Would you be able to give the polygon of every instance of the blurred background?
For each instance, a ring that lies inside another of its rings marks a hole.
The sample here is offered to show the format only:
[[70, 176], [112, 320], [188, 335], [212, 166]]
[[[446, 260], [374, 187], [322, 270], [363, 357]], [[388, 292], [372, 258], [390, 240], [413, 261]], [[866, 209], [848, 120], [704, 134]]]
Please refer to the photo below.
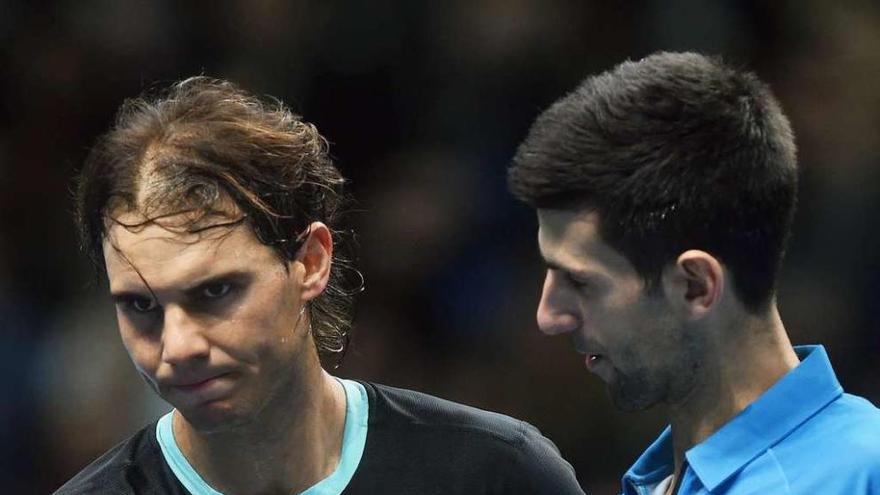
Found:
[[35, 2], [0, 0], [0, 429], [0, 485], [7, 494], [49, 493], [98, 455], [168, 409], [140, 383], [117, 337], [112, 304], [77, 248], [71, 216], [70, 182], [96, 136], [108, 127], [120, 102], [148, 87], [200, 73], [230, 79], [255, 92], [280, 97], [322, 131], [358, 202], [350, 220], [360, 239], [360, 262], [367, 286], [357, 306], [353, 346], [338, 374], [419, 390], [523, 418], [539, 427], [573, 464], [584, 487], [594, 494], [616, 493], [620, 475], [662, 428], [662, 409], [627, 415], [613, 409], [599, 380], [589, 376], [568, 338], [546, 338], [537, 332], [534, 316], [542, 281], [533, 213], [506, 194], [505, 168], [534, 116], [587, 75], [658, 50], [696, 50], [723, 55], [730, 62], [752, 68], [776, 90], [799, 138], [802, 189], [793, 240], [779, 295], [782, 314], [794, 343], [824, 342], [847, 390], [880, 402], [880, 303], [880, 231], [876, 217], [880, 201], [880, 9], [876, 1], [650, 1], [470, 0], [389, 2], [245, 0], [205, 2], [98, 0]]

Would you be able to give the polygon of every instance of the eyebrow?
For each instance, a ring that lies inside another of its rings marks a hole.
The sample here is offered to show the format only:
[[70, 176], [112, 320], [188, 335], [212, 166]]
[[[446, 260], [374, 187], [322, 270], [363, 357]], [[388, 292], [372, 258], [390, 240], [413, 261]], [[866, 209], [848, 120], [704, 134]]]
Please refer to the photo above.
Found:
[[252, 273], [240, 270], [234, 270], [228, 272], [210, 275], [194, 283], [181, 291], [188, 297], [191, 297], [210, 285], [220, 283], [234, 282], [243, 283], [250, 282], [255, 277]]
[[118, 304], [129, 301], [133, 299], [140, 298], [152, 298], [152, 296], [147, 293], [130, 291], [121, 291], [117, 292], [110, 292], [111, 299], [114, 303]]
[[548, 258], [541, 254], [542, 261], [546, 268], [554, 270], [567, 272], [574, 273], [583, 273], [577, 270], [563, 266], [562, 264], [558, 262]]
[[581, 279], [597, 280], [601, 278], [601, 273], [591, 270], [580, 270], [563, 266], [557, 262], [546, 258], [542, 256], [543, 263], [547, 269], [559, 271], [575, 276]]
[[[244, 283], [253, 280], [254, 276], [252, 273], [242, 270], [231, 270], [231, 271], [208, 275], [189, 284], [179, 291], [189, 297], [191, 297], [207, 286], [215, 283], [232, 282], [237, 282]], [[117, 303], [126, 301], [134, 298], [155, 297], [147, 291], [127, 290], [115, 292], [111, 291], [111, 299]]]

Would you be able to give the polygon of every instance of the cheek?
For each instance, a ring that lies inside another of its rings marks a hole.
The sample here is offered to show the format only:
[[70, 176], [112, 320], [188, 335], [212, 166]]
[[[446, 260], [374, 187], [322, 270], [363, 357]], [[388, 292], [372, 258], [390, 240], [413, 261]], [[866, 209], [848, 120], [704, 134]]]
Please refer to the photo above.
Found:
[[259, 300], [253, 307], [256, 311], [252, 313], [254, 322], [263, 329], [263, 336], [268, 342], [276, 344], [281, 340], [287, 341], [294, 335], [294, 331], [300, 306], [298, 300], [291, 295], [285, 283], [282, 287], [274, 289], [265, 297]]
[[[279, 292], [266, 291], [260, 294], [256, 294], [242, 305], [235, 317], [224, 323], [225, 330], [220, 331], [217, 338], [225, 342], [229, 353], [248, 361], [261, 359], [268, 356], [288, 353], [295, 339], [295, 329], [298, 311], [294, 306], [295, 302], [285, 297], [279, 297]], [[225, 334], [226, 338], [220, 337]]]
[[631, 351], [634, 359], [641, 363], [643, 368], [659, 370], [674, 368], [681, 359], [682, 350], [682, 332], [674, 320], [666, 315], [652, 312], [641, 315], [631, 323], [633, 333], [636, 337], [632, 340]]
[[602, 331], [602, 336], [610, 351], [618, 353], [626, 362], [652, 365], [665, 359], [669, 354], [669, 347], [677, 339], [673, 339], [674, 327], [664, 316], [637, 303], [614, 306], [609, 305], [595, 311], [594, 316], [596, 324]]
[[123, 345], [138, 372], [154, 378], [160, 360], [159, 356], [161, 351], [157, 343], [138, 334], [128, 326], [124, 322], [120, 321], [120, 334]]
[[628, 338], [633, 335], [637, 334], [637, 325], [628, 307], [615, 304], [608, 296], [604, 298], [586, 301], [581, 307], [583, 322], [588, 333], [593, 332], [596, 337], [609, 343]]

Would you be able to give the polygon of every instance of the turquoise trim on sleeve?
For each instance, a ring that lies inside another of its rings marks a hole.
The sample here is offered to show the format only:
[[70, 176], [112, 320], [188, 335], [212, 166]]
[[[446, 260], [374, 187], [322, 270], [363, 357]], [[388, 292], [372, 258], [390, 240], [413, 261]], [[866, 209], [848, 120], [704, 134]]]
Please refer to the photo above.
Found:
[[[343, 386], [346, 396], [346, 415], [340, 459], [335, 471], [316, 484], [304, 491], [299, 495], [339, 495], [346, 488], [357, 469], [365, 448], [368, 426], [369, 408], [366, 390], [363, 385], [354, 381], [336, 378]], [[172, 422], [174, 410], [161, 418], [157, 424], [156, 434], [164, 459], [181, 484], [193, 495], [224, 495], [207, 484], [189, 463], [180, 450], [174, 437]]]

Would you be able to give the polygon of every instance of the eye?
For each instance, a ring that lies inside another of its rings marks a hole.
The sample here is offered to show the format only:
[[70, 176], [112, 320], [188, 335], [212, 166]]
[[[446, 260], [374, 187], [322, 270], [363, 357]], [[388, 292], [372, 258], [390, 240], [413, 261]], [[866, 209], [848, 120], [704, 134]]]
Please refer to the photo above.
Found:
[[155, 300], [151, 298], [139, 297], [133, 297], [127, 301], [128, 307], [139, 313], [148, 313], [154, 311], [158, 308], [158, 304]]
[[605, 289], [605, 285], [599, 280], [593, 277], [582, 277], [575, 274], [567, 273], [566, 275], [566, 279], [570, 287], [584, 295], [590, 297], [597, 297], [604, 293]]
[[206, 286], [201, 290], [202, 296], [206, 299], [218, 299], [223, 297], [227, 295], [232, 289], [232, 284], [223, 282], [225, 283], [213, 283]]
[[588, 287], [591, 285], [589, 281], [579, 279], [570, 273], [566, 273], [566, 278], [570, 284], [574, 287], [578, 289], [583, 289]]

